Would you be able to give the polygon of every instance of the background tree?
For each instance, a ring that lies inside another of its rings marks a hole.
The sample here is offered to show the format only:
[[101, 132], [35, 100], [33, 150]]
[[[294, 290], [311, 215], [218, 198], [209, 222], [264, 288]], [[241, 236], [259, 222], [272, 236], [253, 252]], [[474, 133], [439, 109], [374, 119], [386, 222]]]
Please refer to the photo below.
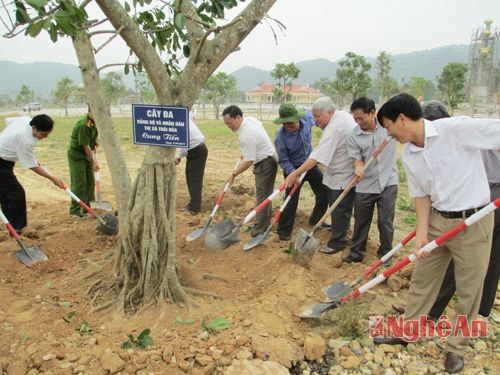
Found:
[[155, 95], [154, 89], [146, 73], [142, 72], [137, 72], [135, 76], [135, 80], [136, 90], [137, 99], [142, 103], [149, 104], [157, 102], [156, 93]]
[[125, 97], [127, 93], [127, 89], [123, 81], [123, 76], [120, 72], [113, 71], [105, 74], [101, 81], [104, 96], [109, 107], [110, 106], [115, 105], [119, 103], [121, 99]]
[[65, 111], [65, 117], [68, 117], [68, 107], [70, 100], [74, 95], [77, 88], [74, 84], [73, 80], [66, 76], [64, 76], [57, 82], [55, 90], [53, 91], [53, 95], [54, 103], [63, 107]]
[[290, 100], [289, 93], [292, 87], [293, 81], [298, 77], [300, 73], [300, 69], [296, 67], [294, 63], [285, 64], [279, 63], [275, 65], [275, 68], [271, 71], [271, 75], [275, 80], [277, 84], [273, 90], [273, 93], [279, 103], [283, 103]]
[[452, 115], [454, 110], [461, 103], [462, 103], [465, 97], [464, 89], [466, 80], [466, 74], [468, 70], [468, 66], [464, 63], [453, 62], [446, 65], [438, 79], [438, 88], [441, 93], [442, 101], [447, 104], [450, 110]]
[[313, 84], [313, 87], [319, 90], [323, 94], [330, 97], [334, 100], [336, 100], [337, 92], [335, 88], [332, 80], [331, 80], [327, 77], [323, 77], [318, 81]]
[[405, 86], [404, 91], [416, 98], [420, 98], [421, 101], [430, 99], [434, 97], [436, 89], [433, 83], [429, 80], [423, 77], [411, 77], [409, 81]]
[[377, 77], [377, 82], [380, 96], [380, 100], [383, 102], [393, 95], [397, 92], [397, 82], [391, 75], [392, 65], [391, 55], [386, 51], [381, 51], [377, 57], [376, 63]]
[[348, 105], [355, 99], [362, 96], [365, 96], [371, 85], [371, 79], [369, 75], [371, 68], [371, 64], [366, 61], [365, 57], [356, 54], [352, 52], [348, 52], [345, 59], [341, 60], [336, 71], [336, 77], [332, 84], [337, 92], [339, 105], [344, 106]]
[[26, 104], [33, 101], [35, 99], [36, 95], [35, 91], [31, 88], [28, 86], [23, 84], [20, 88], [16, 97], [17, 102], [21, 104]]
[[229, 102], [228, 101], [235, 95], [237, 86], [237, 80], [233, 75], [220, 72], [208, 78], [204, 91], [206, 96], [206, 99], [212, 103], [215, 117], [215, 119], [219, 119], [220, 108], [220, 104]]

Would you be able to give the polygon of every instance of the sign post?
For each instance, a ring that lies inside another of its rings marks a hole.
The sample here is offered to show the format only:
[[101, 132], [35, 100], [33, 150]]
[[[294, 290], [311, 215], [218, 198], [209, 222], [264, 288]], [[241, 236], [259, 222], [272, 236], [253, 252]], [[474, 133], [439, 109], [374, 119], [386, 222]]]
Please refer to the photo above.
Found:
[[135, 144], [144, 145], [185, 148], [189, 148], [189, 124], [188, 107], [132, 104], [133, 135]]

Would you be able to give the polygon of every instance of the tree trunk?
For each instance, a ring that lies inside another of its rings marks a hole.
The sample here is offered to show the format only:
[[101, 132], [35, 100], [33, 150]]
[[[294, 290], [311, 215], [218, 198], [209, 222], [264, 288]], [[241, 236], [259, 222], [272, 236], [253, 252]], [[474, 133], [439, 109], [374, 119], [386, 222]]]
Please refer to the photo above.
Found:
[[89, 103], [94, 115], [99, 133], [99, 138], [104, 150], [110, 171], [117, 205], [120, 224], [120, 232], [124, 230], [125, 215], [127, 211], [127, 203], [131, 188], [131, 180], [126, 167], [126, 162], [121, 148], [119, 140], [113, 128], [112, 119], [104, 98], [94, 54], [91, 42], [87, 33], [81, 30], [72, 41], [80, 66], [83, 81]]

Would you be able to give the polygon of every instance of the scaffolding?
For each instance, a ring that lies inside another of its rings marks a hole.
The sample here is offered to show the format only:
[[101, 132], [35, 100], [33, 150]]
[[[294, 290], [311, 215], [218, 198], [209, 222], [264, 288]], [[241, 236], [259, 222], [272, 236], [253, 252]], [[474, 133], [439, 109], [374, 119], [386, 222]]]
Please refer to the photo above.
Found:
[[478, 28], [473, 31], [469, 48], [469, 54], [468, 58], [469, 72], [467, 91], [468, 101], [472, 103], [479, 103], [496, 102], [498, 94], [498, 71], [500, 68], [500, 33], [496, 28], [492, 28], [493, 19], [486, 19], [483, 26]]

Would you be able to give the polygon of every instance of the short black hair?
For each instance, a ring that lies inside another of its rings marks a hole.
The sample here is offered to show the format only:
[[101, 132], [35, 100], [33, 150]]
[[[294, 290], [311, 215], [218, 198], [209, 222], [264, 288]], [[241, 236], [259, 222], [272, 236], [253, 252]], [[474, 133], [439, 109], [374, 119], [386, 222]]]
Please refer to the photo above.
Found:
[[365, 97], [361, 97], [353, 101], [350, 107], [350, 111], [352, 112], [355, 110], [360, 109], [365, 113], [369, 113], [376, 110], [375, 106], [375, 102], [371, 99], [369, 99]]
[[232, 118], [237, 118], [235, 117], [239, 116], [243, 117], [243, 113], [241, 109], [238, 106], [234, 105], [230, 105], [223, 110], [222, 115], [223, 116], [228, 115]]
[[446, 107], [443, 103], [436, 100], [431, 100], [422, 104], [422, 114], [425, 119], [432, 121], [442, 118], [446, 118], [450, 117], [450, 116]]
[[41, 114], [33, 117], [34, 118], [30, 121], [30, 125], [40, 131], [50, 131], [52, 130], [54, 125], [54, 121], [52, 118], [45, 114]]
[[422, 110], [420, 105], [418, 101], [412, 96], [406, 93], [402, 93], [392, 97], [387, 102], [382, 105], [377, 114], [377, 119], [379, 123], [383, 126], [383, 118], [389, 119], [393, 122], [395, 122], [397, 118], [401, 113], [413, 120], [417, 120], [422, 118]]

